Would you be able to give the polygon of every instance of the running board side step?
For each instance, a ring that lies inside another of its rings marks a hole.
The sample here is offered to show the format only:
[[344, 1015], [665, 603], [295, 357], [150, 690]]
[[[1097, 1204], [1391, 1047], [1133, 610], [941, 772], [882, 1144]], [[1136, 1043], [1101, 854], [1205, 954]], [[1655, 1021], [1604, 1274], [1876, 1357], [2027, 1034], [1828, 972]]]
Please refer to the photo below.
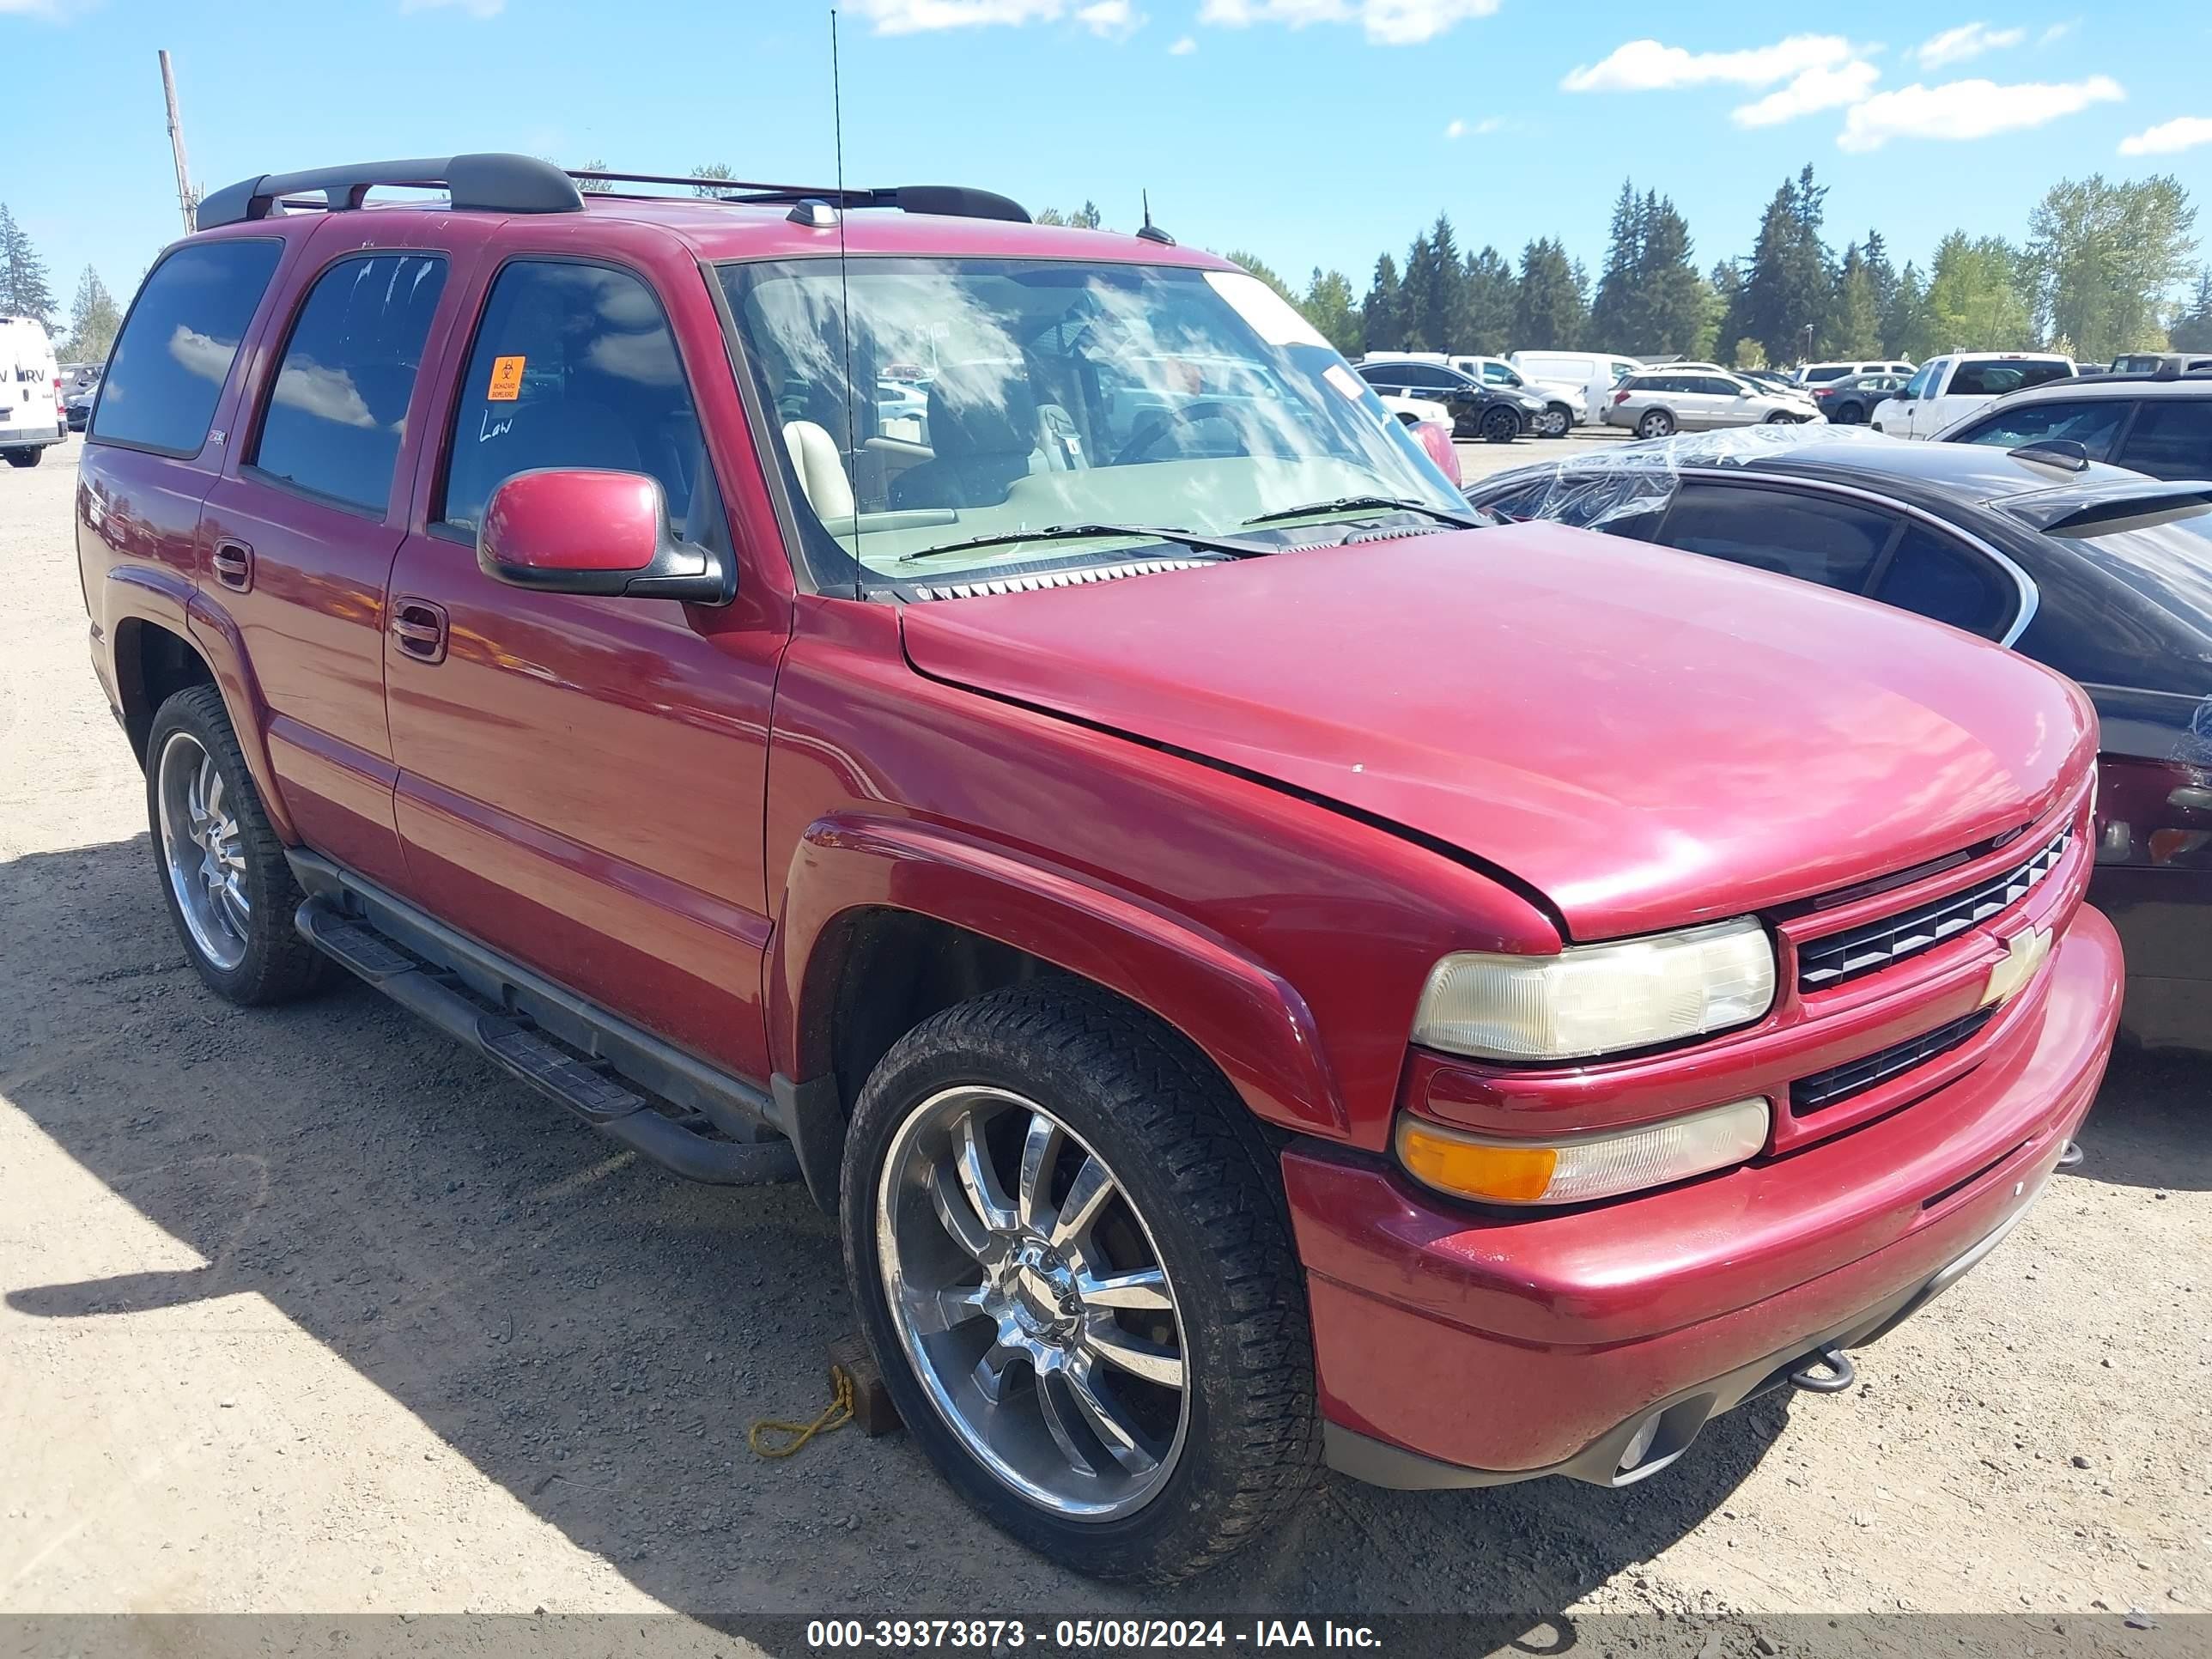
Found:
[[[470, 942], [451, 954], [471, 959], [439, 963], [415, 946], [440, 945], [446, 931], [426, 921], [405, 939], [395, 939], [365, 916], [348, 913], [375, 890], [353, 892], [349, 878], [319, 860], [295, 920], [301, 936], [362, 979], [647, 1159], [688, 1179], [712, 1184], [750, 1185], [798, 1178], [796, 1152], [769, 1120], [772, 1105], [649, 1036], [605, 1015]], [[714, 1139], [663, 1113], [623, 1074], [632, 1067], [646, 1074], [641, 1085], [730, 1139]], [[575, 1035], [581, 1056], [539, 1028], [542, 1011], [562, 1038]], [[377, 893], [368, 902], [397, 907], [400, 902]], [[490, 994], [486, 977], [499, 981], [496, 1007]], [[295, 871], [313, 857], [294, 854]]]

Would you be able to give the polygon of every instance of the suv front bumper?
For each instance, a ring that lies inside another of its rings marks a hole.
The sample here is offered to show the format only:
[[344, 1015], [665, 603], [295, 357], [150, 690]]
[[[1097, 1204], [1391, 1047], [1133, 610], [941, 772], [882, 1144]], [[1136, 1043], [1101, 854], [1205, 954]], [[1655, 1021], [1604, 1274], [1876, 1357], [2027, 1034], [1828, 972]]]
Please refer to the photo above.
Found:
[[[2094, 1097], [2118, 1021], [2122, 963], [2117, 936], [2100, 914], [2083, 906], [2053, 953], [2039, 1024], [2016, 1044], [1909, 1107], [1799, 1151], [1641, 1197], [1553, 1212], [1501, 1214], [1450, 1206], [1388, 1168], [1328, 1150], [1291, 1149], [1282, 1159], [1300, 1254], [1307, 1267], [1320, 1388], [1331, 1464], [1375, 1484], [1413, 1487], [1500, 1484], [1553, 1473], [1618, 1485], [1678, 1457], [1705, 1422], [1778, 1381], [1818, 1348], [1871, 1342], [1972, 1267], [2031, 1203]], [[1662, 1415], [1650, 1450], [1627, 1474], [1618, 1472], [1623, 1450], [1656, 1411]]]

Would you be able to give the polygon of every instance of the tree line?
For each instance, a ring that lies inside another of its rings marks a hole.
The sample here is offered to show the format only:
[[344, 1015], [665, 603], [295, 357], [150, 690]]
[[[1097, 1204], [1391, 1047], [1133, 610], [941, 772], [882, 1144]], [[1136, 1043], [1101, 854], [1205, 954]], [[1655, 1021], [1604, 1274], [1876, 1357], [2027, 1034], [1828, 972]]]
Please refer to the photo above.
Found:
[[[45, 263], [5, 204], [0, 204], [0, 315], [33, 318], [54, 335], [58, 308]], [[68, 331], [57, 342], [57, 355], [65, 362], [104, 363], [122, 324], [122, 310], [94, 268], [88, 264], [82, 273], [70, 311]]]
[[[1341, 271], [1316, 268], [1302, 293], [1249, 253], [1228, 256], [1277, 287], [1340, 351], [1413, 350], [1499, 356], [1509, 349], [1598, 349], [1640, 357], [1684, 356], [1756, 368], [1810, 358], [1925, 358], [1951, 349], [2059, 349], [2089, 362], [2134, 349], [2212, 348], [2212, 267], [2194, 268], [2196, 206], [2174, 175], [2115, 182], [2097, 175], [2054, 185], [2031, 214], [2023, 241], [1954, 231], [1941, 240], [1924, 269], [1909, 259], [1899, 268], [1878, 229], [1850, 240], [1838, 253], [1826, 234], [1826, 188], [1809, 165], [1780, 185], [1764, 212], [1751, 252], [1698, 269], [1687, 222], [1669, 198], [1625, 181], [1614, 204], [1604, 263], [1594, 279], [1555, 237], [1535, 238], [1513, 260], [1492, 245], [1465, 252], [1447, 214], [1414, 237], [1401, 262], [1386, 251], [1376, 258], [1364, 295]], [[2178, 306], [2168, 296], [2193, 274], [2195, 291]]]

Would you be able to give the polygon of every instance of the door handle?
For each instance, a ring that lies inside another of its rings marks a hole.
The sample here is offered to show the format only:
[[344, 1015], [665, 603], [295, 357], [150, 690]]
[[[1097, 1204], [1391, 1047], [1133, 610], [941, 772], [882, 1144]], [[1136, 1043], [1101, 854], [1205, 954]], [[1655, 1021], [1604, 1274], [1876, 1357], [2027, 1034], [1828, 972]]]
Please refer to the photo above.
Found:
[[443, 607], [429, 601], [411, 598], [401, 598], [394, 602], [392, 611], [391, 629], [399, 650], [415, 659], [431, 664], [441, 662], [447, 655], [449, 629], [447, 614]]
[[217, 540], [213, 551], [211, 562], [216, 580], [226, 588], [242, 592], [252, 590], [254, 574], [252, 550], [247, 544], [233, 539]]

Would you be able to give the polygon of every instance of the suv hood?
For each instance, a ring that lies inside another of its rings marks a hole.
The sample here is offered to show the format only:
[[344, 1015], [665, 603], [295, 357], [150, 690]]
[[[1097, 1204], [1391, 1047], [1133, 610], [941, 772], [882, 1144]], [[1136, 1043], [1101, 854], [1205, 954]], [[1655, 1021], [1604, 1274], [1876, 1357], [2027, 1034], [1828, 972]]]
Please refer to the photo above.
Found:
[[1743, 913], [1886, 875], [2025, 824], [2054, 804], [2094, 757], [2095, 721], [2086, 699], [2057, 676], [2012, 653], [1886, 607], [1712, 560], [1547, 523], [1335, 547], [1066, 588], [908, 605], [902, 614], [907, 653], [920, 672], [1251, 773], [1462, 849], [1540, 889], [1578, 939], [1613, 937]]

